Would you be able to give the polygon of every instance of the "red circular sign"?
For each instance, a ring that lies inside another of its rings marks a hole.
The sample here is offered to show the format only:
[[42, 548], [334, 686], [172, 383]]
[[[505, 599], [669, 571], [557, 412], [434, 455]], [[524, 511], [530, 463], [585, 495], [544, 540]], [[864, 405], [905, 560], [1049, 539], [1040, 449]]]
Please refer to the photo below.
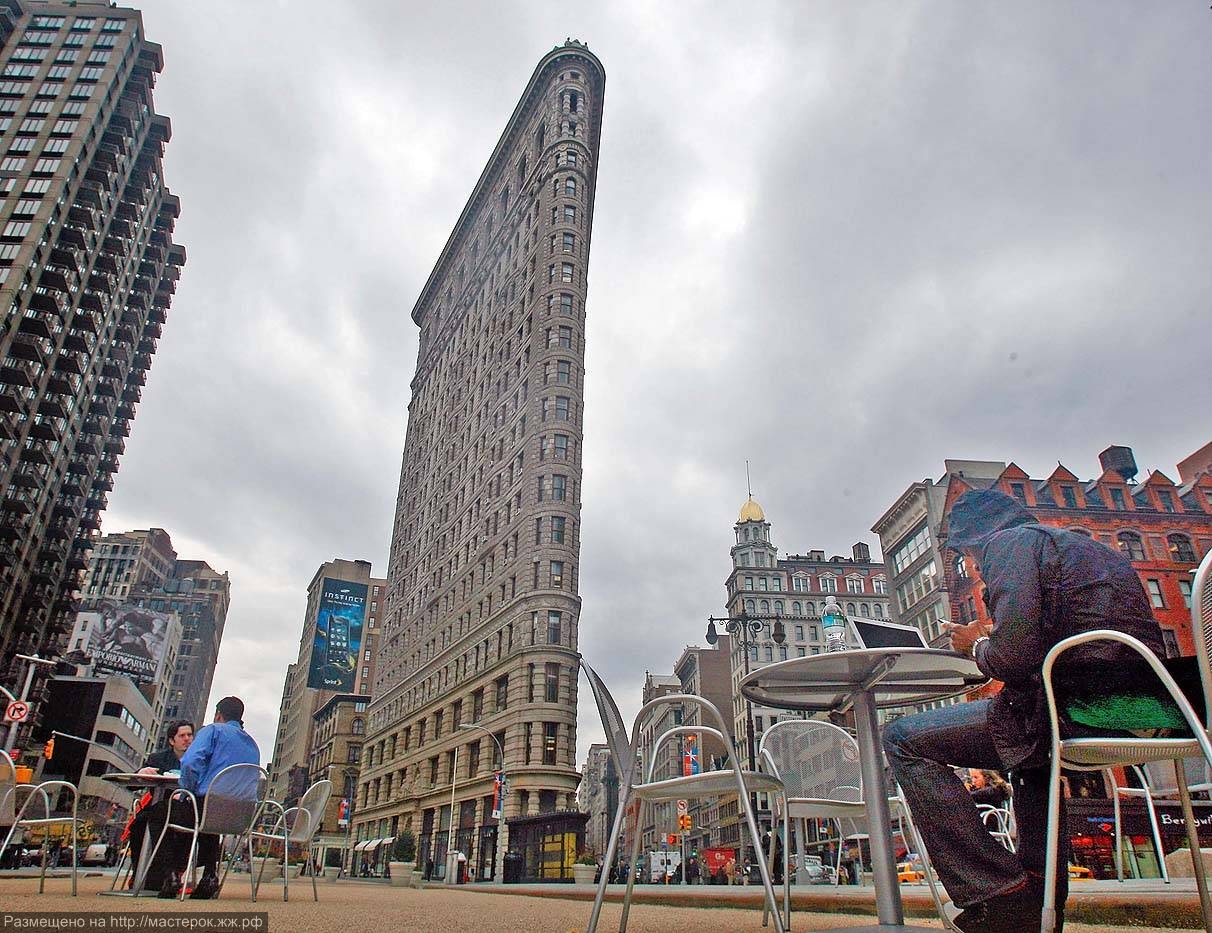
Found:
[[6, 720], [10, 722], [20, 722], [25, 720], [29, 712], [29, 705], [23, 701], [14, 700], [7, 706], [5, 716]]

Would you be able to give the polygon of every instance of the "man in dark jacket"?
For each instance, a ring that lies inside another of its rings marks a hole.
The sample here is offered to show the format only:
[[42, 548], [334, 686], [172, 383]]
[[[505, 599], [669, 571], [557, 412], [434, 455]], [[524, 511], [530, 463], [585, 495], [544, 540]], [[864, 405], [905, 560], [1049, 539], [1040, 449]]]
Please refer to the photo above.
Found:
[[[1046, 653], [1065, 637], [1096, 629], [1114, 629], [1136, 637], [1159, 656], [1164, 655], [1161, 633], [1135, 570], [1125, 556], [1084, 535], [1039, 524], [1016, 500], [996, 490], [975, 490], [958, 497], [949, 515], [946, 547], [959, 551], [978, 567], [993, 628], [978, 622], [948, 625], [953, 649], [972, 655], [981, 671], [1004, 685], [994, 697], [895, 719], [884, 732], [884, 746], [895, 778], [903, 788], [934, 865], [953, 902], [964, 909], [955, 921], [960, 930], [990, 933], [1038, 931], [1043, 899], [1050, 731], [1041, 671]], [[1011, 853], [989, 835], [953, 766], [1010, 771], [1018, 836], [1017, 853]], [[1136, 655], [1128, 648], [1103, 642], [1073, 650], [1073, 663], [1112, 672]], [[1068, 839], [1062, 830], [1057, 890], [1058, 930], [1067, 893]]]

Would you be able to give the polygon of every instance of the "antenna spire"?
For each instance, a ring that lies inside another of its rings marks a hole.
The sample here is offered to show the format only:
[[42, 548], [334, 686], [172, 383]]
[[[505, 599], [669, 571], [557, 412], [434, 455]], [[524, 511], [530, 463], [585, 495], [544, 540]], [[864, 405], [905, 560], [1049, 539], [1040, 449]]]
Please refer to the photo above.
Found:
[[748, 495], [751, 500], [752, 498], [752, 488], [751, 484], [750, 473], [749, 461], [747, 458], [745, 462], [746, 470], [746, 475]]

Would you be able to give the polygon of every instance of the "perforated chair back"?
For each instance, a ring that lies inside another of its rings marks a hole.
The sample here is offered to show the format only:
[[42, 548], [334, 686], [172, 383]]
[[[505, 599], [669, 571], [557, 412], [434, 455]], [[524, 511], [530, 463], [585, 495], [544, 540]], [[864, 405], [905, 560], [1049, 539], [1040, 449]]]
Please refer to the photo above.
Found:
[[[1152, 795], [1161, 797], [1172, 796], [1177, 793], [1178, 787], [1173, 761], [1150, 761], [1141, 765], [1149, 785], [1148, 789]], [[1201, 758], [1188, 758], [1183, 760], [1183, 768], [1188, 786], [1194, 791], [1205, 791], [1212, 782], [1207, 762]]]
[[309, 843], [322, 822], [324, 810], [332, 793], [333, 785], [330, 780], [322, 780], [314, 783], [305, 793], [301, 799], [289, 824], [288, 840], [293, 843]]
[[610, 692], [596, 671], [582, 659], [580, 665], [588, 680], [606, 733], [607, 745], [618, 772], [622, 786], [630, 786], [635, 766], [635, 757], [627, 727]]
[[1212, 549], [1204, 557], [1196, 572], [1193, 584], [1191, 606], [1192, 630], [1205, 701], [1205, 714], [1206, 724], [1212, 731]]
[[199, 833], [222, 834], [245, 834], [253, 823], [260, 809], [268, 779], [266, 771], [256, 764], [235, 764], [222, 769], [212, 780], [207, 789], [198, 829]]
[[857, 741], [844, 730], [827, 722], [786, 720], [769, 727], [762, 737], [761, 750], [769, 755], [790, 799], [826, 799], [854, 802], [862, 801], [862, 782]]

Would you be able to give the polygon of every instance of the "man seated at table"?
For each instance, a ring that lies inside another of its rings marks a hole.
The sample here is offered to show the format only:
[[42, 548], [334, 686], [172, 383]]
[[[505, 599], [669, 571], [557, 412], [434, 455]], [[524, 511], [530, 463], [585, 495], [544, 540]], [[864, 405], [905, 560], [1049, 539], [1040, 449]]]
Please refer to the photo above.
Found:
[[[1041, 674], [1046, 653], [1065, 637], [1091, 630], [1112, 629], [1135, 637], [1160, 656], [1164, 656], [1161, 633], [1135, 569], [1125, 556], [1086, 535], [1040, 524], [1014, 499], [996, 490], [972, 490], [957, 498], [948, 518], [946, 547], [961, 552], [980, 574], [993, 627], [989, 630], [978, 620], [965, 625], [947, 624], [953, 649], [972, 655], [980, 671], [1004, 685], [994, 697], [901, 717], [885, 728], [883, 743], [895, 779], [901, 784], [936, 871], [955, 904], [963, 909], [954, 922], [963, 931], [1024, 933], [1039, 929], [1042, 912], [1049, 780], [1050, 723]], [[1010, 852], [986, 830], [972, 798], [951, 766], [1010, 771], [1018, 833], [1017, 852]], [[1110, 674], [1138, 656], [1128, 648], [1103, 642], [1075, 648], [1073, 660]], [[1056, 929], [1061, 928], [1067, 888], [1068, 839], [1062, 798]]]
[[[199, 816], [203, 812], [206, 794], [214, 777], [225, 768], [235, 764], [260, 764], [260, 754], [256, 742], [243, 728], [244, 703], [238, 698], [228, 696], [218, 702], [213, 723], [200, 730], [181, 761], [180, 787], [193, 793], [197, 799]], [[203, 876], [191, 894], [192, 899], [208, 899], [217, 897], [219, 892], [218, 863], [220, 852], [220, 838], [213, 834], [199, 834], [197, 862], [203, 869]], [[160, 897], [167, 898], [175, 897], [180, 893], [181, 873], [188, 865], [190, 837], [183, 833], [173, 833], [165, 841], [165, 846], [171, 846], [173, 871], [166, 877], [160, 891]], [[192, 809], [180, 822], [193, 821]], [[179, 808], [174, 808], [174, 818]]]
[[[180, 761], [194, 738], [194, 726], [190, 721], [180, 720], [171, 723], [167, 735], [167, 745], [147, 758], [138, 773], [150, 775], [179, 770]], [[169, 810], [167, 793], [153, 803], [153, 796], [149, 791], [141, 798], [141, 805], [126, 828], [128, 836], [132, 864], [138, 866], [142, 848], [145, 830], [150, 827], [154, 838], [158, 836]], [[163, 882], [163, 871], [157, 868], [164, 863], [157, 858], [157, 865], [150, 866], [144, 880], [144, 889], [158, 889]]]

